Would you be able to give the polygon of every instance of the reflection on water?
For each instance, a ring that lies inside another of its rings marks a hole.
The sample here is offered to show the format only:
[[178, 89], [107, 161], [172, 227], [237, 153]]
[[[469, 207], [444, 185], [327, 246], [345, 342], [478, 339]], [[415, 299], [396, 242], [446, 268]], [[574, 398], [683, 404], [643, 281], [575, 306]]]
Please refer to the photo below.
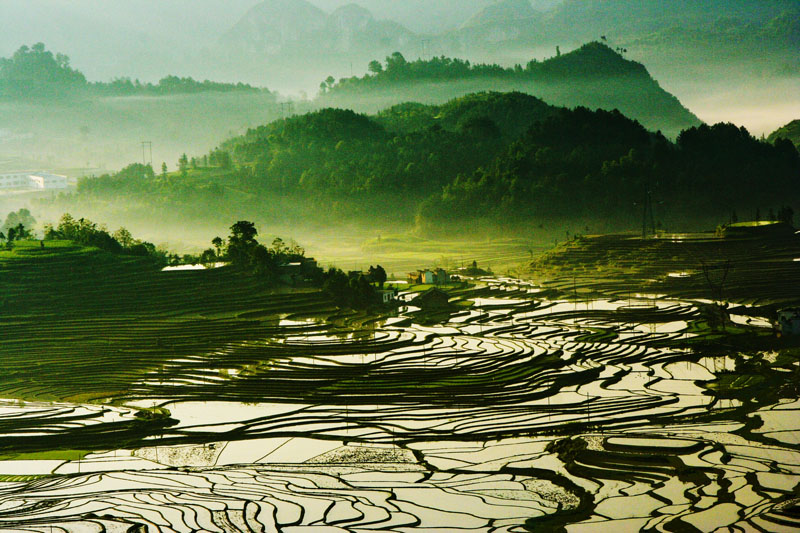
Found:
[[[435, 326], [416, 325], [403, 316], [347, 334], [321, 323], [284, 319], [266, 337], [171, 361], [132, 387], [128, 407], [166, 407], [172, 420], [127, 446], [73, 460], [17, 460], [0, 462], [0, 529], [35, 531], [121, 531], [138, 524], [155, 531], [300, 531], [307, 527], [327, 527], [322, 531], [429, 530], [512, 531], [565, 529], [569, 531], [712, 530], [723, 526], [739, 530], [790, 530], [798, 526], [795, 487], [800, 481], [798, 402], [787, 401], [760, 408], [730, 397], [717, 397], [707, 385], [737, 369], [734, 357], [702, 357], [684, 348], [669, 349], [672, 341], [686, 342], [700, 311], [691, 303], [653, 298], [575, 302], [542, 300], [528, 284], [507, 280], [473, 298], [474, 306]], [[130, 421], [130, 408], [7, 403], [0, 411], [8, 439], [53, 434], [73, 435]]]

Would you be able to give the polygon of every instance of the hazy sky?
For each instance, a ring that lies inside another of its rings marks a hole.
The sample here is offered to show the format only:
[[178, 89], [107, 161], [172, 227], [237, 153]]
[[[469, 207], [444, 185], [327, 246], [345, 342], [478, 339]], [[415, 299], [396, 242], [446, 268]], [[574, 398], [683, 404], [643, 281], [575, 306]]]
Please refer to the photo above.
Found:
[[[0, 56], [7, 57], [22, 45], [43, 41], [49, 50], [67, 54], [75, 67], [85, 73], [88, 79], [105, 81], [118, 76], [128, 76], [154, 82], [167, 74], [190, 75], [195, 77], [218, 76], [217, 72], [204, 73], [203, 50], [215, 50], [221, 36], [238, 22], [248, 10], [261, 2], [253, 0], [0, 0]], [[328, 12], [349, 3], [356, 3], [370, 10], [376, 18], [395, 20], [415, 32], [436, 33], [459, 27], [474, 14], [496, 0], [307, 0], [311, 3]], [[562, 0], [533, 0], [532, 4], [542, 9]]]
[[[260, 0], [0, 0], [0, 56], [7, 57], [22, 45], [43, 41], [49, 50], [67, 54], [88, 79], [106, 81], [121, 75], [153, 82], [170, 73], [225, 81], [243, 81], [286, 90], [280, 79], [259, 77], [258, 73], [237, 70], [232, 58], [227, 65], [212, 53], [218, 50], [221, 36], [236, 24]], [[779, 100], [797, 102], [794, 91], [782, 91], [778, 98], [772, 93], [759, 100], [763, 93], [757, 80], [736, 79], [737, 69], [730, 69], [722, 83], [723, 88], [735, 87], [737, 91], [727, 98], [717, 97], [719, 87], [713, 87], [720, 75], [700, 71], [688, 76], [681, 63], [680, 54], [654, 55], [646, 50], [632, 49], [629, 57], [643, 62], [665, 88], [675, 94], [703, 119], [714, 120], [729, 116], [737, 101], [742, 104], [738, 117], [756, 132], [763, 132], [781, 120], [764, 111], [762, 101], [774, 104]], [[331, 11], [347, 3], [356, 3], [370, 10], [375, 17], [394, 20], [419, 33], [435, 33], [459, 27], [474, 14], [496, 0], [307, 0], [325, 11]], [[712, 21], [741, 9], [761, 9], [757, 0], [707, 0], [702, 6], [683, 0], [651, 0], [649, 8], [671, 5], [673, 14], [687, 11], [681, 5], [694, 7], [695, 16]], [[591, 11], [604, 4], [598, 0], [570, 0], [586, 19], [575, 30], [585, 29], [573, 42], [560, 42], [562, 51], [588, 40], [585, 25], [591, 25]], [[531, 0], [533, 8], [546, 9], [564, 0]], [[507, 64], [511, 61], [498, 50], [489, 60]], [[619, 12], [608, 12], [609, 25], [617, 24]], [[631, 3], [632, 9], [646, 9], [648, 2]], [[776, 0], [776, 4], [764, 2], [763, 6], [785, 5], [788, 0]], [[346, 71], [332, 67], [333, 74], [345, 76]], [[309, 84], [315, 86], [317, 73], [311, 73]], [[771, 80], [764, 78], [766, 88], [774, 86]], [[511, 58], [521, 62], [535, 56]], [[764, 125], [758, 116], [770, 116]], [[354, 70], [362, 74], [365, 64]], [[486, 57], [464, 57], [486, 61]], [[292, 0], [267, 0], [287, 3]]]

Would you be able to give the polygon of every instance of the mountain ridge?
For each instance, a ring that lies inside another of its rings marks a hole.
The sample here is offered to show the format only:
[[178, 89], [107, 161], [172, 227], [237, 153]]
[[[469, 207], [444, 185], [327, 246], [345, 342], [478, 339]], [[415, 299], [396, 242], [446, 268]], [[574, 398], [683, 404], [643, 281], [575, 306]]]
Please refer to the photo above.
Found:
[[642, 64], [628, 59], [605, 44], [595, 41], [574, 50], [542, 61], [533, 60], [524, 65], [507, 68], [494, 64], [472, 64], [468, 61], [441, 57], [425, 60], [407, 61], [399, 52], [387, 57], [386, 66], [363, 77], [344, 78], [332, 85], [325, 85], [320, 100], [324, 105], [343, 106], [351, 105], [362, 111], [370, 112], [409, 100], [430, 104], [440, 103], [470, 92], [490, 90], [521, 91], [543, 99], [551, 104], [570, 107], [585, 106], [609, 110], [618, 109], [652, 129], [674, 136], [681, 130], [702, 122], [675, 97], [663, 89]]

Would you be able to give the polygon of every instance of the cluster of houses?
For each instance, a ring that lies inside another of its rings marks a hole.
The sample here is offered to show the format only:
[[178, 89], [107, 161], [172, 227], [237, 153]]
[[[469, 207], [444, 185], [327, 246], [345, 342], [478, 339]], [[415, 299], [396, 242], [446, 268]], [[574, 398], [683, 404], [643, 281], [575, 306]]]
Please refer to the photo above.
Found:
[[41, 190], [64, 189], [67, 187], [67, 179], [65, 176], [46, 172], [34, 171], [20, 171], [8, 173], [0, 173], [0, 190]]
[[427, 284], [440, 285], [448, 283], [451, 281], [451, 277], [443, 268], [438, 268], [434, 270], [427, 269], [415, 271], [408, 274], [408, 284]]

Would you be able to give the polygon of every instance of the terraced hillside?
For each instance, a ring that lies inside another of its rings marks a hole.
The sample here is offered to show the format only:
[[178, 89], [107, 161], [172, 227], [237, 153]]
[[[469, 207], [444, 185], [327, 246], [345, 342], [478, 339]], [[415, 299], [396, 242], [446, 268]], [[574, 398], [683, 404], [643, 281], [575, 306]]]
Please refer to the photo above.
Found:
[[132, 383], [171, 360], [194, 353], [219, 351], [229, 342], [263, 338], [269, 331], [269, 316], [277, 325], [278, 316], [293, 313], [323, 313], [335, 310], [319, 292], [288, 293], [268, 288], [252, 278], [228, 268], [188, 271], [161, 271], [149, 259], [117, 255], [63, 241], [46, 241], [44, 248], [37, 242], [18, 243], [12, 252], [0, 252], [0, 328], [3, 332], [0, 348], [0, 397], [9, 398], [83, 401], [124, 395]]
[[700, 298], [776, 307], [800, 303], [800, 260], [800, 239], [789, 226], [781, 224], [766, 224], [759, 226], [733, 226], [719, 233], [681, 234], [665, 234], [643, 240], [638, 235], [609, 235], [577, 237], [538, 258], [530, 264], [530, 275], [545, 287], [569, 295], [603, 294], [624, 297], [638, 293], [666, 295], [677, 298]]

